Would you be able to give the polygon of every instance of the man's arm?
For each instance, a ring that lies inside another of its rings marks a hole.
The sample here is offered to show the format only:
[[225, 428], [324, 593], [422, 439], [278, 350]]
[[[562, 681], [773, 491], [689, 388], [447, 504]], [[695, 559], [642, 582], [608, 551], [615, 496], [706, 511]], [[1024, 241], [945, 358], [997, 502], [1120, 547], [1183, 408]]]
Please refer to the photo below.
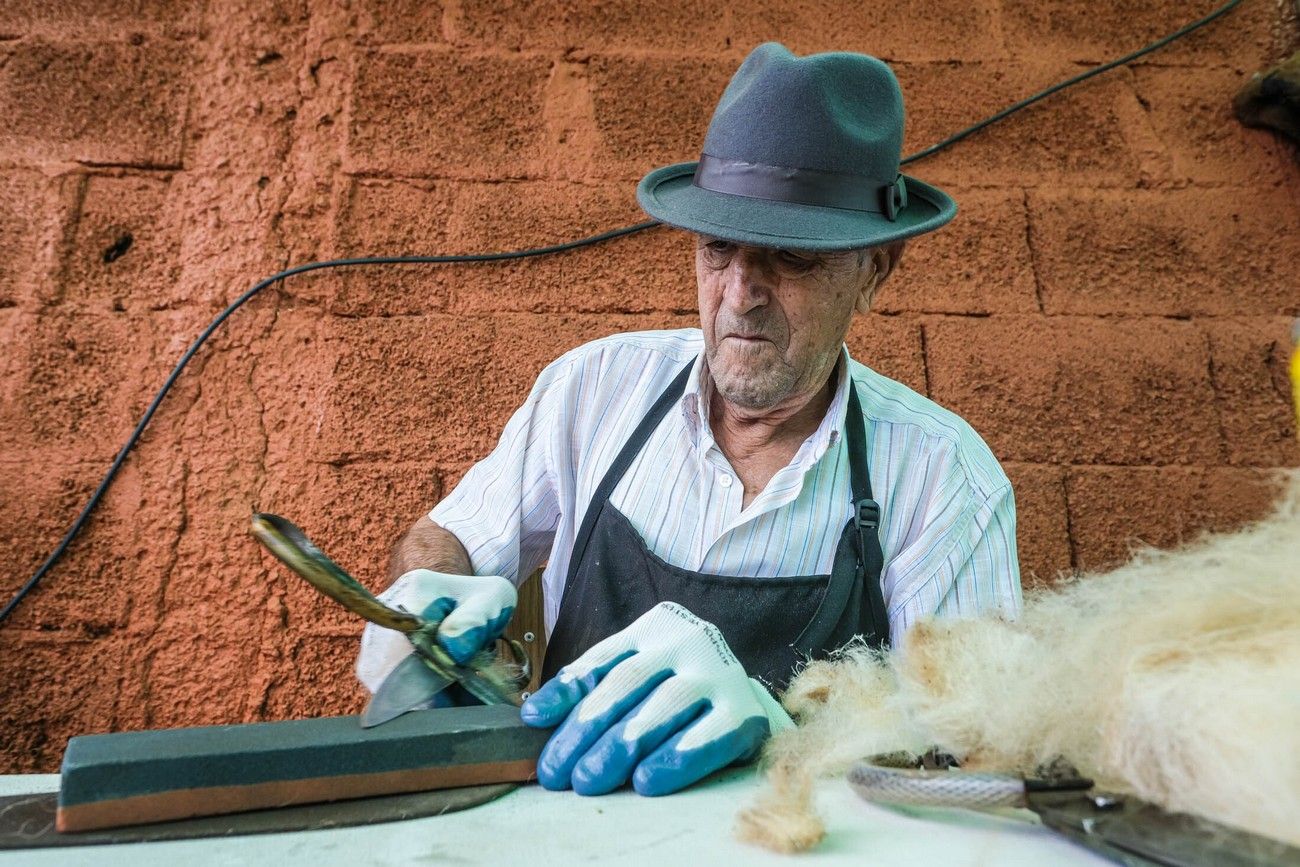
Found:
[[390, 586], [402, 575], [412, 570], [421, 568], [454, 575], [473, 575], [473, 570], [467, 551], [455, 534], [433, 522], [427, 514], [421, 516], [414, 524], [395, 544], [391, 550], [385, 587]]
[[[509, 581], [496, 575], [473, 576], [469, 555], [456, 535], [423, 515], [392, 548], [385, 591], [379, 597], [385, 604], [440, 621], [436, 640], [458, 663], [465, 664], [500, 635], [517, 605], [516, 589]], [[370, 691], [377, 691], [395, 667], [413, 651], [410, 642], [397, 632], [370, 624], [365, 627], [357, 663], [357, 676]], [[455, 703], [445, 692], [440, 701]]]

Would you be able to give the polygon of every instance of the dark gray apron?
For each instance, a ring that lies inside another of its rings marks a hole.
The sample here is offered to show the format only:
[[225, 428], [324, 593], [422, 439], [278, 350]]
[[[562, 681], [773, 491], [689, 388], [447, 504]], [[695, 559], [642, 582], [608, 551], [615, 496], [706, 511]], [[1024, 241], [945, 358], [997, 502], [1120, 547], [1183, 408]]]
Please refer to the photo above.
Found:
[[609, 497], [656, 427], [682, 394], [691, 368], [689, 364], [656, 400], [615, 459], [593, 495], [577, 534], [556, 624], [550, 636], [543, 665], [543, 682], [599, 641], [625, 628], [660, 601], [673, 601], [717, 626], [748, 673], [774, 688], [784, 688], [799, 660], [821, 657], [860, 634], [874, 647], [889, 646], [889, 629], [880, 580], [883, 558], [878, 536], [880, 508], [872, 497], [865, 453], [865, 432], [857, 393], [850, 379], [846, 427], [854, 514], [842, 530], [831, 574], [772, 578], [747, 578], [695, 572], [671, 565], [652, 553], [626, 517], [609, 503]]

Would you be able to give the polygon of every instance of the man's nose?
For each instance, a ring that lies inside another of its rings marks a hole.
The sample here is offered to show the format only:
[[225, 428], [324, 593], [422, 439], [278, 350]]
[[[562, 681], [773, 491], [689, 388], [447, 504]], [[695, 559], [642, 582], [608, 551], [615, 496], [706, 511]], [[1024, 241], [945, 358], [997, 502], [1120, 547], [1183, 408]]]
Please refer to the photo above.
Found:
[[734, 254], [728, 266], [726, 293], [726, 301], [732, 309], [742, 313], [766, 304], [776, 281], [776, 276], [772, 271], [768, 257], [760, 250], [748, 250], [742, 248]]

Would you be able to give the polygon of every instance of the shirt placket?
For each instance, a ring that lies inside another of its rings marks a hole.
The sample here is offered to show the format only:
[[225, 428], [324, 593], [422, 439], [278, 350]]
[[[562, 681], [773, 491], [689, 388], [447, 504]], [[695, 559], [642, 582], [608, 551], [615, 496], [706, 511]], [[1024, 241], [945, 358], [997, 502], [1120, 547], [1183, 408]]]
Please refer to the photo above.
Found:
[[693, 569], [699, 570], [704, 559], [741, 512], [743, 503], [743, 486], [729, 463], [716, 446], [712, 444], [701, 457], [702, 471], [700, 489], [701, 500], [700, 504], [701, 526], [696, 538], [696, 547], [693, 553]]

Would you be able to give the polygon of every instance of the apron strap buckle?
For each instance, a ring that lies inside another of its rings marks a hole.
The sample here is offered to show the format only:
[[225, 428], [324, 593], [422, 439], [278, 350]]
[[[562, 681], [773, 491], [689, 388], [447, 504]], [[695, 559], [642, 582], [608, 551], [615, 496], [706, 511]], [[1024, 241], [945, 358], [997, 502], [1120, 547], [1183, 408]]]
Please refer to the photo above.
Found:
[[876, 530], [879, 526], [881, 510], [879, 504], [874, 499], [863, 499], [854, 502], [854, 525], [860, 531], [865, 529]]

